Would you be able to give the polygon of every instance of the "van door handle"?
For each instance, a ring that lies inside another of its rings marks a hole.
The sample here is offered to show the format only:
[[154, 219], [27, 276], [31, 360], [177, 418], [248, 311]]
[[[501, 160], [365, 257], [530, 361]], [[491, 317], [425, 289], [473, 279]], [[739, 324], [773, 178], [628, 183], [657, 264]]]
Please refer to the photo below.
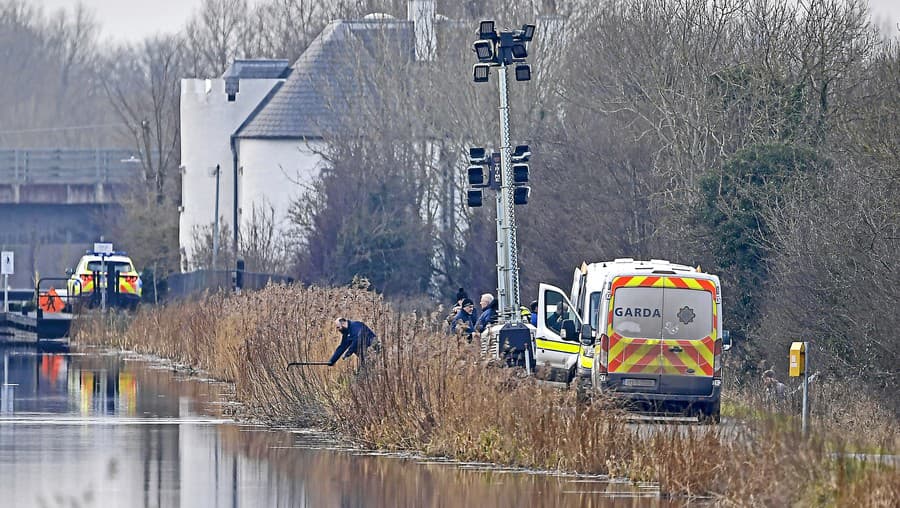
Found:
[[678, 353], [683, 352], [683, 349], [679, 346], [676, 345], [669, 348], [669, 351], [672, 352]]

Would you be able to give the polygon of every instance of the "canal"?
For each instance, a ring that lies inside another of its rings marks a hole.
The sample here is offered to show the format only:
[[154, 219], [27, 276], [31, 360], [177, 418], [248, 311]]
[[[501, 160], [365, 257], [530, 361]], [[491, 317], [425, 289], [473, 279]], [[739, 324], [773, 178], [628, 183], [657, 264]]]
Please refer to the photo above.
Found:
[[170, 364], [128, 353], [96, 349], [45, 352], [25, 347], [0, 346], [3, 362], [0, 423], [0, 506], [33, 507], [410, 507], [499, 506], [607, 507], [670, 506], [659, 499], [655, 488], [594, 477], [564, 476], [395, 454], [382, 454], [355, 449], [322, 432], [277, 430], [237, 422], [230, 417], [236, 407], [229, 399], [230, 386], [173, 368]]

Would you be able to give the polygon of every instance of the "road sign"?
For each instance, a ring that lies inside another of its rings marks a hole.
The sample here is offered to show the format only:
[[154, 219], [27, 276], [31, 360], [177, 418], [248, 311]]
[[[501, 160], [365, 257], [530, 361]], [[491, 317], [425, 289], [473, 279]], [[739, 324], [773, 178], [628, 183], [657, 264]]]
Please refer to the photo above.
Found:
[[94, 243], [94, 252], [101, 254], [109, 255], [113, 253], [113, 243]]
[[5, 275], [14, 275], [14, 253], [10, 251], [3, 251], [0, 255], [0, 274]]

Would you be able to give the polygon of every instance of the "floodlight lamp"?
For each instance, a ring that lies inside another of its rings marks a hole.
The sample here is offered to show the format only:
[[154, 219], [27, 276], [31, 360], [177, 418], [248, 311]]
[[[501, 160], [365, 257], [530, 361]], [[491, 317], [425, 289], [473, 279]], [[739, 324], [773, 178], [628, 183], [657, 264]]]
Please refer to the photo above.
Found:
[[473, 47], [476, 53], [477, 57], [480, 62], [490, 62], [494, 60], [493, 42], [489, 40], [479, 40], [474, 43]]
[[481, 165], [474, 165], [467, 168], [467, 177], [469, 185], [475, 187], [482, 187], [486, 186], [486, 181], [484, 169]]
[[529, 179], [529, 165], [524, 163], [518, 163], [512, 165], [513, 175], [513, 184], [518, 185], [528, 183]]
[[512, 55], [514, 59], [523, 59], [527, 58], [527, 50], [525, 44], [522, 42], [513, 44], [511, 49], [512, 51]]
[[514, 205], [526, 205], [528, 202], [530, 196], [531, 188], [527, 186], [523, 186], [519, 187], [515, 187], [513, 190], [513, 197]]
[[531, 81], [531, 69], [530, 65], [526, 64], [520, 64], [516, 66], [515, 71], [516, 81]]
[[531, 153], [529, 145], [517, 145], [511, 155], [513, 162], [527, 162], [529, 157], [531, 156]]
[[482, 198], [483, 194], [481, 189], [471, 189], [467, 191], [467, 205], [470, 207], [482, 207]]
[[486, 161], [485, 152], [485, 148], [481, 147], [471, 147], [469, 150], [469, 158], [471, 164], [482, 164]]
[[536, 27], [536, 25], [530, 24], [525, 24], [522, 28], [520, 36], [521, 40], [525, 42], [530, 42], [533, 38]]
[[490, 65], [488, 64], [475, 64], [473, 70], [473, 74], [474, 82], [478, 83], [485, 82], [489, 81]]
[[494, 20], [482, 20], [479, 25], [479, 38], [484, 39], [492, 39], [496, 38], [495, 25]]

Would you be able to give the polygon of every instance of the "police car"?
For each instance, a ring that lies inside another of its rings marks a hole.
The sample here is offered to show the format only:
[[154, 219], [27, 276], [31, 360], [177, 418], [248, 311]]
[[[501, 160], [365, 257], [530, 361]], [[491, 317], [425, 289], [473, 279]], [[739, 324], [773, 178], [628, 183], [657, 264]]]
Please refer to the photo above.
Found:
[[107, 254], [88, 251], [79, 261], [75, 269], [70, 271], [67, 287], [69, 297], [77, 297], [81, 300], [87, 300], [94, 296], [99, 297], [98, 287], [101, 291], [107, 287], [107, 273], [118, 280], [117, 291], [113, 290], [109, 294], [117, 294], [118, 302], [111, 303], [135, 304], [139, 301], [142, 294], [142, 282], [139, 274], [135, 269], [132, 260], [123, 252], [114, 252]]

